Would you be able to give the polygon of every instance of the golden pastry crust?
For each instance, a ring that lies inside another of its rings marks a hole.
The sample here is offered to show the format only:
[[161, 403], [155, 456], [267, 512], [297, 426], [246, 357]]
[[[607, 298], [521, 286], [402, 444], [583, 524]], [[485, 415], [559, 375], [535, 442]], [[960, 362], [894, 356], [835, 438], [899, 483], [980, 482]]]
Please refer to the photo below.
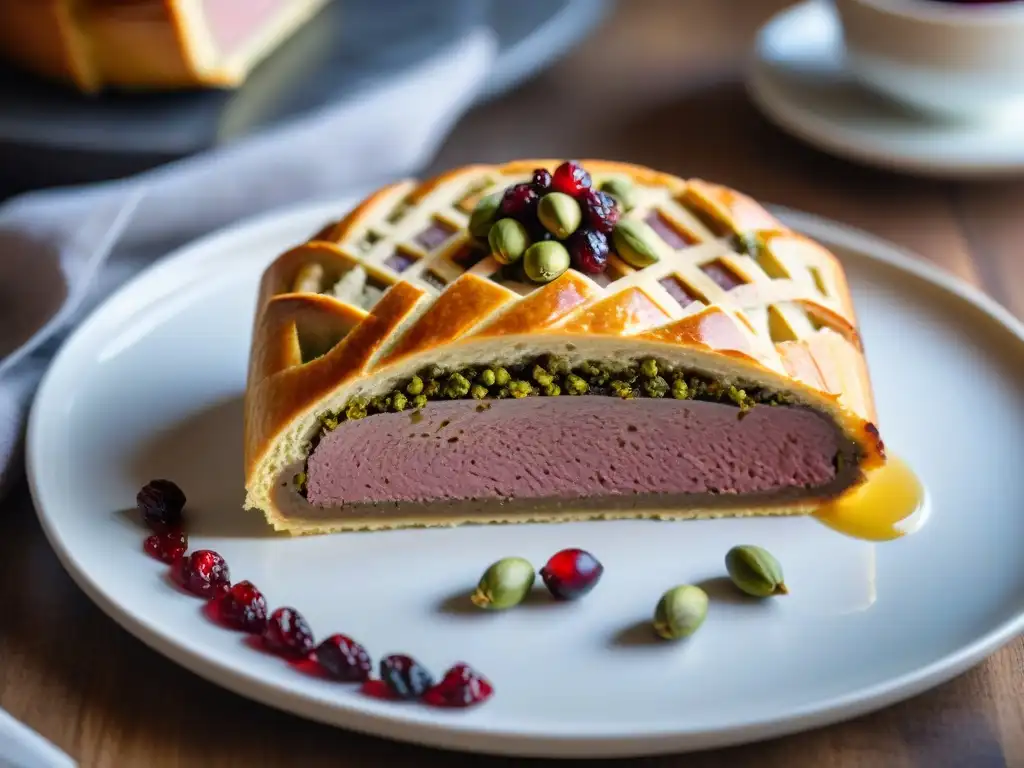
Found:
[[[571, 269], [547, 285], [503, 284], [496, 280], [501, 265], [485, 252], [473, 253], [466, 225], [478, 198], [530, 177], [534, 167], [556, 168], [560, 160], [526, 160], [500, 165], [476, 165], [453, 170], [419, 184], [408, 180], [383, 187], [338, 222], [329, 223], [309, 241], [283, 254], [264, 273], [258, 298], [245, 401], [246, 507], [262, 510], [275, 528], [300, 532], [395, 526], [390, 519], [349, 523], [311, 519], [281, 510], [280, 478], [302, 460], [324, 410], [337, 408], [353, 394], [375, 394], [430, 363], [453, 366], [551, 353], [589, 359], [653, 356], [725, 379], [746, 380], [790, 395], [829, 414], [860, 451], [864, 471], [885, 463], [871, 387], [846, 278], [837, 258], [821, 245], [787, 228], [754, 200], [731, 189], [696, 179], [686, 180], [637, 165], [596, 160], [581, 161], [597, 182], [611, 176], [625, 176], [637, 186], [637, 202], [627, 216], [653, 220], [677, 233], [681, 242], [662, 242], [659, 262], [636, 270], [612, 254], [607, 273], [595, 279]], [[682, 518], [746, 514], [798, 514], [811, 512], [819, 501], [807, 500], [745, 510], [697, 509], [598, 514], [558, 513], [487, 518], [493, 522], [627, 516]], [[737, 233], [761, 243], [750, 256], [737, 246]], [[723, 286], [711, 270], [727, 270], [738, 284]], [[401, 525], [452, 525], [459, 520], [402, 521]], [[672, 280], [697, 300], [684, 306]], [[303, 363], [303, 347], [315, 348], [320, 356]]]
[[200, 86], [223, 88], [237, 87], [258, 62], [319, 10], [328, 0], [289, 0], [279, 11], [274, 29], [262, 37], [254, 37], [252, 43], [236, 55], [219, 55], [208, 32], [200, 23], [188, 23], [199, 16], [202, 2], [195, 0], [0, 0], [0, 55], [44, 77], [69, 82], [84, 93], [95, 93], [109, 86], [130, 89], [170, 90]]

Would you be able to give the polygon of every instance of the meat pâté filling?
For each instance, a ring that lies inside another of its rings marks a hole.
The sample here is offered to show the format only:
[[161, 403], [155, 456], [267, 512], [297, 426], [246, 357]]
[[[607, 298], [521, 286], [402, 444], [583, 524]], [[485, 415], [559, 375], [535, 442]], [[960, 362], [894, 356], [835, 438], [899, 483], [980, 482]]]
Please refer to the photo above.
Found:
[[308, 510], [345, 517], [376, 517], [391, 513], [433, 515], [453, 512], [473, 515], [475, 502], [500, 502], [510, 513], [554, 506], [561, 510], [608, 510], [700, 504], [708, 508], [833, 496], [858, 482], [860, 450], [823, 412], [756, 385], [742, 387], [671, 367], [650, 357], [612, 366], [592, 361], [575, 366], [548, 354], [514, 365], [424, 369], [393, 390], [369, 398], [353, 397], [339, 410], [320, 414], [320, 429], [311, 440], [304, 468], [293, 477], [291, 487], [305, 498]]

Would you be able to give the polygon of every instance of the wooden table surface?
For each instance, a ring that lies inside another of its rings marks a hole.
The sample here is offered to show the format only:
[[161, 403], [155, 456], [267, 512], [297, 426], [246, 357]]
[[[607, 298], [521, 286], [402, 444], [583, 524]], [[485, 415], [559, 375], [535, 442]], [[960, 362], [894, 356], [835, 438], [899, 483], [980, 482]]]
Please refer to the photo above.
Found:
[[[1024, 315], [1024, 268], [1019, 245], [1024, 239], [1024, 182], [958, 183], [916, 179], [858, 167], [809, 149], [770, 126], [746, 100], [741, 80], [742, 63], [758, 26], [786, 3], [779, 0], [628, 0], [596, 36], [537, 80], [465, 117], [444, 147], [432, 171], [471, 161], [496, 161], [519, 157], [601, 157], [639, 162], [685, 176], [700, 176], [737, 187], [763, 200], [827, 216], [873, 232], [906, 247], [985, 290], [1019, 316]], [[98, 610], [71, 582], [47, 544], [21, 487], [0, 516], [0, 705], [67, 751], [84, 766], [327, 765], [355, 768], [383, 765], [506, 766], [542, 765], [544, 761], [488, 759], [391, 743], [311, 723], [256, 704], [211, 685], [146, 648]], [[975, 669], [927, 694], [855, 721], [756, 745], [686, 756], [650, 758], [635, 764], [697, 768], [732, 765], [842, 767], [918, 766], [922, 768], [1024, 766], [1024, 642], [1020, 638]]]

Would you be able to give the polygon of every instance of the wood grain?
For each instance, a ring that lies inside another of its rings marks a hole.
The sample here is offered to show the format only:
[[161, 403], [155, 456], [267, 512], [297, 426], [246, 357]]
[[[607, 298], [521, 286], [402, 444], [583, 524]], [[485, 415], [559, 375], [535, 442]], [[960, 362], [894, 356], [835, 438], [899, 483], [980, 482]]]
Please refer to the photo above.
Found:
[[[647, 163], [681, 175], [700, 176], [736, 186], [764, 200], [831, 217], [885, 237], [982, 288], [1019, 316], [1024, 316], [1024, 262], [1017, 242], [1024, 240], [1024, 182], [958, 184], [915, 179], [855, 166], [805, 147], [774, 129], [750, 106], [742, 86], [742, 65], [757, 27], [787, 3], [776, 0], [631, 0], [621, 3], [615, 18], [572, 55], [513, 94], [479, 108], [459, 124], [430, 171], [472, 161], [497, 161], [530, 156], [595, 156]], [[103, 615], [71, 582], [44, 539], [23, 487], [5, 503], [0, 523], [0, 704], [87, 766], [319, 766], [442, 765], [453, 768], [484, 763], [503, 767], [555, 764], [539, 761], [487, 759], [391, 743], [314, 724], [251, 702], [213, 686], [149, 650]], [[649, 768], [730, 766], [852, 768], [989, 768], [1024, 765], [1024, 641], [1018, 640], [969, 672], [922, 696], [851, 722], [755, 745], [693, 755], [632, 761]]]

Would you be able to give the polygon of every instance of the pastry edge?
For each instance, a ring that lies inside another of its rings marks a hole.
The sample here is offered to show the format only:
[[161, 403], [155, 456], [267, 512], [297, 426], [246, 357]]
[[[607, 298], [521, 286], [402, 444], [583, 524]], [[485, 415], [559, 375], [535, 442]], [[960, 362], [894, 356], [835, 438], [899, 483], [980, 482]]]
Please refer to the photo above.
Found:
[[401, 520], [391, 523], [384, 520], [377, 522], [316, 521], [286, 517], [273, 503], [264, 513], [269, 524], [277, 531], [299, 536], [347, 532], [367, 532], [392, 530], [450, 528], [474, 525], [550, 524], [607, 520], [643, 520], [657, 522], [759, 517], [794, 517], [811, 515], [826, 500], [815, 498], [797, 503], [789, 503], [784, 506], [747, 507], [723, 509], [697, 508], [682, 510], [644, 510], [596, 512], [539, 513], [504, 515], [455, 516], [442, 520]]

